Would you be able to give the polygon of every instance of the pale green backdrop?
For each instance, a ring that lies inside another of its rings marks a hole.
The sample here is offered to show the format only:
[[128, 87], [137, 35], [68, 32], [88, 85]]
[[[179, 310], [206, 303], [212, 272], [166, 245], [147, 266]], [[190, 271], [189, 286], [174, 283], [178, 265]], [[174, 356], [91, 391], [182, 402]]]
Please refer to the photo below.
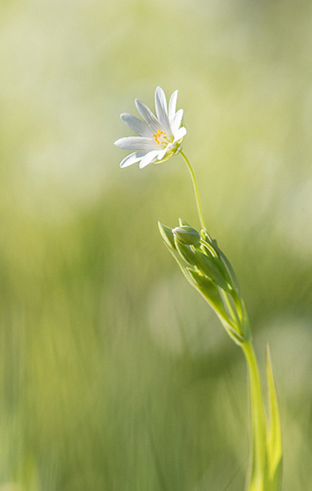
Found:
[[240, 350], [230, 341], [205, 302], [187, 284], [163, 244], [157, 229], [157, 220], [174, 227], [179, 216], [194, 226], [199, 226], [189, 177], [181, 156], [141, 171], [135, 166], [121, 170], [118, 163], [127, 153], [113, 146], [114, 140], [132, 133], [119, 119], [120, 112], [136, 113], [134, 100], [137, 96], [152, 108], [155, 88], [160, 84], [168, 95], [179, 88], [178, 106], [184, 109], [185, 138], [183, 147], [197, 174], [207, 227], [231, 260], [240, 281], [252, 325], [259, 359], [264, 362], [265, 341], [269, 341], [278, 390], [284, 438], [284, 491], [312, 491], [312, 377], [312, 137], [312, 5], [311, 1], [217, 0], [116, 0], [1, 0], [0, 9], [0, 359], [0, 491], [222, 491], [233, 477], [227, 491], [242, 491], [248, 461], [248, 412], [246, 370]]

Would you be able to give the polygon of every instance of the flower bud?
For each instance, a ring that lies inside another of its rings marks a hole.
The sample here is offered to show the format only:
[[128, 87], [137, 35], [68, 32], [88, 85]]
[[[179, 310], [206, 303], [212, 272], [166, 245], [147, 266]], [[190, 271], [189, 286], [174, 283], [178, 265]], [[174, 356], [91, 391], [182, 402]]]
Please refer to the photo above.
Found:
[[177, 240], [183, 244], [188, 245], [194, 245], [200, 242], [200, 236], [198, 232], [196, 230], [189, 226], [179, 226], [181, 227], [177, 227], [172, 230], [173, 234]]

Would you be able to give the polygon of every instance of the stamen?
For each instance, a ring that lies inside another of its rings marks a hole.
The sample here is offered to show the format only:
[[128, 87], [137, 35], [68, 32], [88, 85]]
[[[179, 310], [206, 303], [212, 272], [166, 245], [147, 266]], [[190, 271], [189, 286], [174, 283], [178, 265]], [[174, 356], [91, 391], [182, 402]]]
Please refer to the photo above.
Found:
[[158, 146], [160, 144], [168, 143], [168, 138], [165, 132], [159, 129], [158, 128], [157, 133], [153, 134], [153, 136]]

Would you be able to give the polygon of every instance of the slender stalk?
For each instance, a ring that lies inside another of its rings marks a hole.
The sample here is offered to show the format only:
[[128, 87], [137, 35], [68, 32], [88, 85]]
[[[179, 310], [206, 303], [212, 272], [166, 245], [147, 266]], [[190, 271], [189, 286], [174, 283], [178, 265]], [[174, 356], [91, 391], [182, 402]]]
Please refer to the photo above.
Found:
[[194, 190], [195, 194], [196, 203], [200, 222], [201, 226], [201, 228], [205, 230], [206, 229], [201, 206], [197, 184], [194, 172], [192, 167], [188, 159], [182, 150], [180, 153], [184, 160], [189, 170], [192, 180]]
[[263, 488], [264, 469], [266, 468], [266, 425], [263, 406], [261, 387], [257, 362], [251, 341], [241, 344], [246, 359], [249, 375], [251, 404], [252, 426], [252, 438], [253, 446], [250, 479], [253, 485], [251, 489], [258, 490], [262, 490]]

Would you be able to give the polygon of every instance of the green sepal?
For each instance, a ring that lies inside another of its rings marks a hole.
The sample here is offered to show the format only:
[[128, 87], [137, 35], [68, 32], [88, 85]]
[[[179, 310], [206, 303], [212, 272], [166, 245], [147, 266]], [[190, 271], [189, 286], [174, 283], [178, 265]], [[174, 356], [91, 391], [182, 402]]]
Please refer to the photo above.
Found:
[[188, 264], [193, 266], [196, 265], [196, 255], [189, 246], [182, 243], [175, 237], [175, 246], [180, 255]]
[[203, 240], [209, 243], [212, 243], [213, 241], [213, 240], [206, 230], [204, 229], [201, 230], [201, 235]]
[[175, 249], [175, 245], [174, 238], [172, 231], [170, 228], [158, 222], [158, 225], [160, 233], [164, 241], [169, 248], [171, 248]]
[[195, 246], [197, 250], [199, 250], [209, 257], [219, 257], [218, 254], [211, 244], [206, 241], [201, 240], [200, 243], [200, 245], [197, 245]]
[[181, 227], [185, 226], [190, 227], [190, 225], [186, 222], [184, 221], [180, 218], [178, 219], [179, 223], [179, 227]]

